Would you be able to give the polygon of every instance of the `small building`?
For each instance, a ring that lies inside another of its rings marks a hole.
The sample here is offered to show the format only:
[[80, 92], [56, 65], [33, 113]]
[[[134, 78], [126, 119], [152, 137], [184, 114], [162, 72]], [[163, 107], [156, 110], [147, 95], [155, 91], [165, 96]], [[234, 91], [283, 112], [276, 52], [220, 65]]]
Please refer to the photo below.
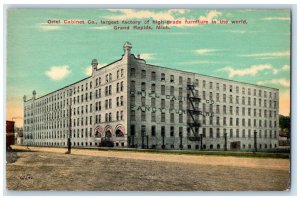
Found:
[[14, 140], [15, 136], [14, 138], [15, 128], [15, 121], [12, 121], [6, 120], [6, 147], [9, 148], [11, 144], [12, 145], [13, 145], [15, 141]]

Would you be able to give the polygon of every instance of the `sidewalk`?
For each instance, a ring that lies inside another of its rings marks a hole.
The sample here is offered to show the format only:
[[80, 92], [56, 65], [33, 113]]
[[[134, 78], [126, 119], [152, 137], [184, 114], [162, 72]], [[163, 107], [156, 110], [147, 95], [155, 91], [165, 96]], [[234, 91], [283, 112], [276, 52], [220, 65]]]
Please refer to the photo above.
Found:
[[[77, 155], [85, 155], [103, 157], [107, 157], [127, 159], [141, 160], [158, 161], [163, 162], [184, 163], [200, 165], [226, 166], [240, 167], [265, 169], [282, 170], [289, 171], [290, 167], [290, 159], [257, 158], [240, 157], [226, 156], [217, 156], [209, 155], [211, 156], [201, 155], [188, 155], [168, 154], [158, 153], [144, 152], [122, 151], [107, 150], [89, 149], [72, 149], [72, 154]], [[39, 147], [29, 147], [29, 149], [33, 151], [46, 152], [58, 153], [63, 154], [66, 152], [67, 148]], [[28, 150], [26, 146], [19, 146], [15, 145], [11, 147], [16, 150]]]

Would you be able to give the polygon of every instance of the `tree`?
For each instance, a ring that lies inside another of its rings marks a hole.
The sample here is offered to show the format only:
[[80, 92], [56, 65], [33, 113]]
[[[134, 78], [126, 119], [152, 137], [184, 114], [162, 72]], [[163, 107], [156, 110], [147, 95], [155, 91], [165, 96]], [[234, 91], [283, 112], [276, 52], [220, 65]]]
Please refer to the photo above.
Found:
[[279, 115], [279, 125], [281, 129], [286, 129], [290, 130], [290, 117], [288, 116]]
[[279, 115], [279, 126], [281, 130], [286, 130], [287, 134], [287, 138], [290, 138], [290, 117], [288, 116]]

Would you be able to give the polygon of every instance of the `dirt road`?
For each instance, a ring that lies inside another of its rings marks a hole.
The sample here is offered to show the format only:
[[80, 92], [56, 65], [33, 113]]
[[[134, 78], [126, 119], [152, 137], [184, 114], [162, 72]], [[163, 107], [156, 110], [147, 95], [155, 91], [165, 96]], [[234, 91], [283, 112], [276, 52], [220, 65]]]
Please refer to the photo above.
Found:
[[[57, 190], [62, 191], [66, 190], [97, 191], [233, 191], [269, 191], [284, 190], [288, 189], [289, 181], [289, 159], [253, 158], [209, 156], [161, 154], [134, 152], [108, 151], [73, 149], [71, 155], [64, 154], [65, 149], [55, 148], [37, 148], [30, 147], [31, 151], [17, 153], [18, 158], [16, 162], [7, 164], [7, 188], [10, 190]], [[16, 147], [21, 150], [27, 147]]]

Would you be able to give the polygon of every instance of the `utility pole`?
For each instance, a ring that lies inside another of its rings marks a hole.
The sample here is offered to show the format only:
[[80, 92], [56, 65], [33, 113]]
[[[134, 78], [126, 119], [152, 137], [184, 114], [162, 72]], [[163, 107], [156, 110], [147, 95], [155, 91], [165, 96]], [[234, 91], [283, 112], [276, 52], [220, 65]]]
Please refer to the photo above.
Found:
[[224, 136], [225, 141], [224, 146], [224, 151], [227, 151], [227, 133], [225, 131]]
[[72, 122], [71, 117], [72, 110], [71, 109], [71, 104], [72, 100], [70, 100], [69, 113], [69, 131], [67, 143], [68, 149], [69, 150], [65, 153], [67, 154], [71, 154], [71, 126]]
[[254, 151], [257, 152], [257, 132], [255, 129], [254, 134]]
[[182, 136], [183, 138], [182, 133], [179, 134], [180, 140], [180, 147], [181, 151], [183, 149], [182, 140]]
[[200, 134], [200, 150], [203, 150], [203, 134]]
[[146, 136], [147, 148], [148, 150], [149, 146], [148, 147], [149, 144], [148, 139], [149, 141], [148, 136], [147, 134]]

